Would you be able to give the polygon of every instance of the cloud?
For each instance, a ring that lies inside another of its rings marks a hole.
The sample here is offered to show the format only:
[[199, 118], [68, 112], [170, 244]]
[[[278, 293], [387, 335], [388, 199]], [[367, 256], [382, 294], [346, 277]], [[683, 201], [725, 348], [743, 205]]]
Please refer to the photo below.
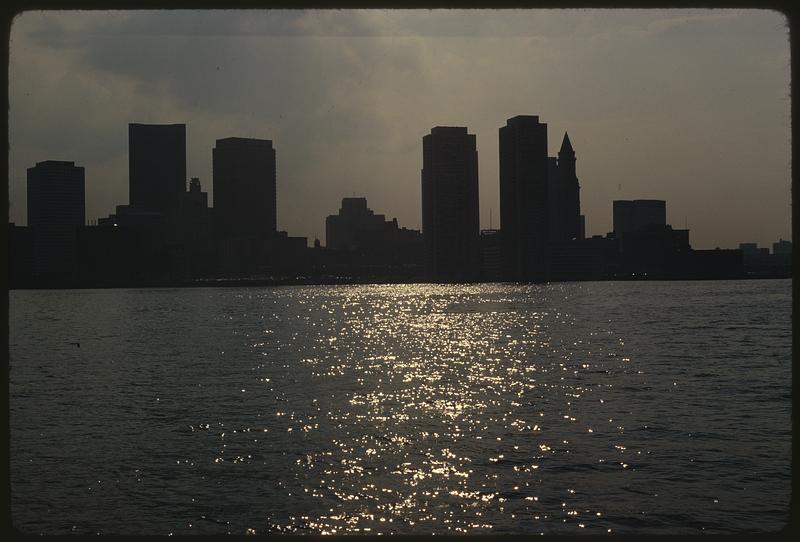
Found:
[[[669, 207], [697, 213], [695, 170], [708, 186], [739, 185], [745, 198], [785, 199], [788, 170], [788, 43], [782, 15], [764, 11], [502, 10], [226, 11], [28, 12], [15, 19], [11, 35], [10, 92], [12, 218], [24, 223], [24, 169], [43, 159], [74, 160], [87, 168], [87, 215], [93, 218], [110, 213], [115, 204], [127, 202], [127, 122], [187, 123], [188, 175], [201, 177], [205, 191], [211, 189], [211, 150], [217, 138], [239, 136], [272, 139], [278, 152], [278, 225], [294, 235], [324, 236], [324, 217], [336, 211], [342, 196], [367, 195], [371, 207], [411, 227], [419, 227], [421, 139], [436, 124], [466, 125], [478, 138], [482, 224], [488, 226], [489, 208], [498, 217], [497, 128], [515, 114], [537, 114], [550, 125], [551, 154], [567, 129], [576, 148], [589, 233], [604, 233], [610, 226], [610, 206], [619, 184], [638, 192], [631, 197], [664, 197]], [[779, 217], [755, 215], [748, 219], [762, 230], [788, 237], [788, 213]], [[694, 228], [692, 241], [706, 244], [713, 229], [709, 218]], [[759, 152], [783, 164], [755, 184], [766, 168], [754, 161]]]

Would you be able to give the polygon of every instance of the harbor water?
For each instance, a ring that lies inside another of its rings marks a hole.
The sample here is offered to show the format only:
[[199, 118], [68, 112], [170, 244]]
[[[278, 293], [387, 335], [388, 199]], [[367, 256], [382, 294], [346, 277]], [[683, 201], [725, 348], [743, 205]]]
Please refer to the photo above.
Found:
[[10, 508], [13, 526], [25, 534], [403, 533], [408, 534], [728, 534], [778, 531], [788, 523], [791, 488], [791, 280], [745, 281], [552, 283], [543, 284], [297, 286], [293, 287], [9, 291]]

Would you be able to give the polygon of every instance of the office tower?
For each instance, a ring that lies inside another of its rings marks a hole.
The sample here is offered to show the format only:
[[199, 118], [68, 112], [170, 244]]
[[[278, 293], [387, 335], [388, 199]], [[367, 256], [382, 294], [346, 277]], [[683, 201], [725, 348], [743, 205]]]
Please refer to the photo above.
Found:
[[402, 264], [420, 265], [422, 261], [423, 245], [422, 236], [419, 231], [399, 227], [397, 219], [387, 220], [383, 214], [376, 214], [368, 208], [366, 198], [358, 197], [342, 198], [341, 207], [337, 215], [329, 215], [326, 219], [326, 249], [347, 252], [340, 261], [355, 265], [364, 264], [371, 265]]
[[644, 228], [648, 226], [666, 226], [666, 205], [664, 200], [617, 200], [613, 202], [613, 219], [614, 233], [618, 236]]
[[492, 229], [480, 230], [480, 252], [481, 256], [480, 273], [480, 277], [482, 281], [489, 282], [502, 280], [503, 276], [503, 265], [502, 238], [500, 230]]
[[28, 222], [33, 238], [33, 271], [37, 274], [54, 274], [62, 276], [72, 275], [76, 271], [77, 229], [85, 224], [85, 175], [83, 167], [75, 167], [74, 162], [56, 161], [44, 161], [27, 170], [27, 202]]
[[[740, 243], [739, 248], [745, 256], [757, 255], [759, 252], [759, 248], [757, 247], [757, 243]], [[760, 249], [763, 250], [765, 249]]]
[[201, 190], [201, 184], [199, 178], [194, 177], [190, 179], [188, 191], [183, 193], [182, 200], [182, 205], [184, 209], [208, 209], [208, 193]]
[[213, 189], [215, 213], [222, 233], [228, 237], [270, 237], [275, 235], [277, 230], [276, 215], [276, 154], [271, 140], [230, 137], [216, 141], [216, 146], [213, 150]]
[[7, 251], [7, 262], [8, 282], [9, 288], [13, 288], [24, 287], [26, 283], [30, 281], [33, 275], [33, 247], [31, 231], [30, 227], [15, 225], [13, 222], [8, 224], [7, 235], [8, 250]]
[[166, 215], [174, 215], [178, 208], [186, 188], [186, 141], [184, 124], [161, 125], [129, 124], [129, 204], [135, 211], [156, 212]]
[[466, 281], [476, 278], [479, 271], [479, 214], [478, 191], [478, 160], [475, 135], [469, 134], [466, 127], [434, 127], [430, 134], [423, 136], [423, 168], [421, 173], [422, 195], [422, 221], [425, 269], [426, 274], [432, 281]]
[[775, 273], [781, 276], [791, 276], [792, 258], [792, 245], [791, 241], [780, 239], [778, 242], [772, 244], [772, 248], [773, 252], [770, 259], [774, 265], [773, 273]]
[[791, 256], [792, 250], [792, 245], [791, 241], [780, 239], [780, 240], [772, 245], [773, 254], [778, 255], [787, 255]]
[[362, 248], [365, 238], [372, 237], [368, 232], [383, 232], [386, 228], [385, 215], [377, 215], [368, 207], [366, 198], [360, 197], [347, 197], [342, 199], [341, 207], [337, 215], [329, 215], [326, 219], [326, 248], [340, 250], [354, 250]]
[[546, 279], [547, 271], [547, 244], [549, 240], [549, 208], [548, 174], [554, 165], [547, 159], [547, 125], [539, 122], [539, 116], [522, 115], [508, 119], [506, 126], [499, 128], [500, 198], [501, 231], [505, 248], [506, 278], [512, 280], [533, 281]]

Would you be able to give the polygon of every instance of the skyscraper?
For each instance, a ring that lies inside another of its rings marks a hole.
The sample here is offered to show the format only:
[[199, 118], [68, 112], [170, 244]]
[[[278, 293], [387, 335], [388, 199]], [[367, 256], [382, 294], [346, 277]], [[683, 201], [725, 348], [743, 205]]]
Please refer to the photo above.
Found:
[[276, 153], [271, 140], [232, 137], [216, 140], [216, 146], [213, 150], [213, 185], [214, 207], [220, 229], [225, 236], [242, 237], [254, 237], [273, 236], [277, 231], [276, 212]]
[[613, 203], [613, 223], [614, 233], [619, 237], [626, 233], [632, 232], [648, 226], [666, 226], [666, 204], [664, 200], [615, 200]]
[[549, 240], [555, 242], [566, 242], [576, 239], [582, 239], [582, 219], [580, 212], [579, 184], [576, 174], [576, 157], [567, 133], [565, 133], [559, 153], [557, 158], [549, 158], [549, 184], [548, 188], [549, 206]]
[[580, 187], [576, 172], [576, 156], [566, 131], [561, 146], [558, 156], [559, 174], [562, 194], [560, 214], [563, 218], [563, 227], [566, 240], [582, 239], [582, 219], [580, 211]]
[[423, 136], [423, 168], [421, 173], [422, 189], [422, 222], [426, 276], [437, 281], [464, 281], [476, 278], [479, 270], [479, 214], [478, 191], [478, 160], [475, 135], [469, 134], [466, 127], [434, 127], [430, 134]]
[[75, 167], [74, 162], [58, 161], [44, 161], [27, 170], [27, 202], [28, 222], [33, 238], [33, 271], [37, 274], [54, 274], [62, 276], [72, 275], [76, 271], [77, 229], [85, 223], [85, 175], [83, 167]]
[[539, 122], [539, 116], [520, 115], [507, 120], [506, 126], [499, 128], [500, 196], [501, 233], [505, 249], [506, 279], [528, 281], [545, 280], [547, 273], [547, 246], [549, 239], [549, 218], [547, 125]]
[[360, 242], [359, 236], [366, 232], [382, 232], [386, 226], [385, 215], [377, 215], [368, 207], [366, 198], [360, 197], [344, 197], [337, 215], [329, 215], [326, 219], [326, 245], [328, 249], [343, 250], [353, 250], [359, 248]]
[[178, 208], [186, 188], [186, 141], [184, 124], [161, 125], [129, 124], [129, 204], [135, 211], [156, 212], [172, 216]]

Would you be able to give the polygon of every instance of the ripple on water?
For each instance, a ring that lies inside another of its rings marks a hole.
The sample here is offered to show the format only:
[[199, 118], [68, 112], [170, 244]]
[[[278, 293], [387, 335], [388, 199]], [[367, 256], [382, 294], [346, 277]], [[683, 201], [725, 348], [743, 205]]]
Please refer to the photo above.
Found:
[[[420, 285], [230, 289], [92, 291], [82, 297], [44, 296], [12, 291], [11, 430], [13, 512], [16, 524], [31, 532], [185, 534], [291, 532], [334, 533], [683, 533], [773, 530], [782, 526], [789, 497], [790, 405], [790, 287], [763, 307], [752, 298], [746, 314], [719, 299], [741, 299], [741, 288], [774, 288], [774, 283], [593, 283], [542, 285]], [[74, 337], [91, 330], [94, 347], [71, 355], [69, 370], [64, 370], [59, 347], [48, 343], [52, 315], [68, 315], [58, 325], [80, 322], [80, 328], [61, 331]], [[767, 326], [747, 340], [769, 335], [772, 355], [757, 359], [760, 370], [753, 373], [753, 344], [742, 342], [742, 328]], [[750, 392], [758, 411], [736, 403]], [[697, 350], [714, 340], [729, 350]], [[58, 456], [58, 478], [53, 462], [41, 466], [40, 458]], [[691, 305], [691, 329], [680, 319]], [[40, 354], [48, 349], [57, 353], [50, 362]]]

